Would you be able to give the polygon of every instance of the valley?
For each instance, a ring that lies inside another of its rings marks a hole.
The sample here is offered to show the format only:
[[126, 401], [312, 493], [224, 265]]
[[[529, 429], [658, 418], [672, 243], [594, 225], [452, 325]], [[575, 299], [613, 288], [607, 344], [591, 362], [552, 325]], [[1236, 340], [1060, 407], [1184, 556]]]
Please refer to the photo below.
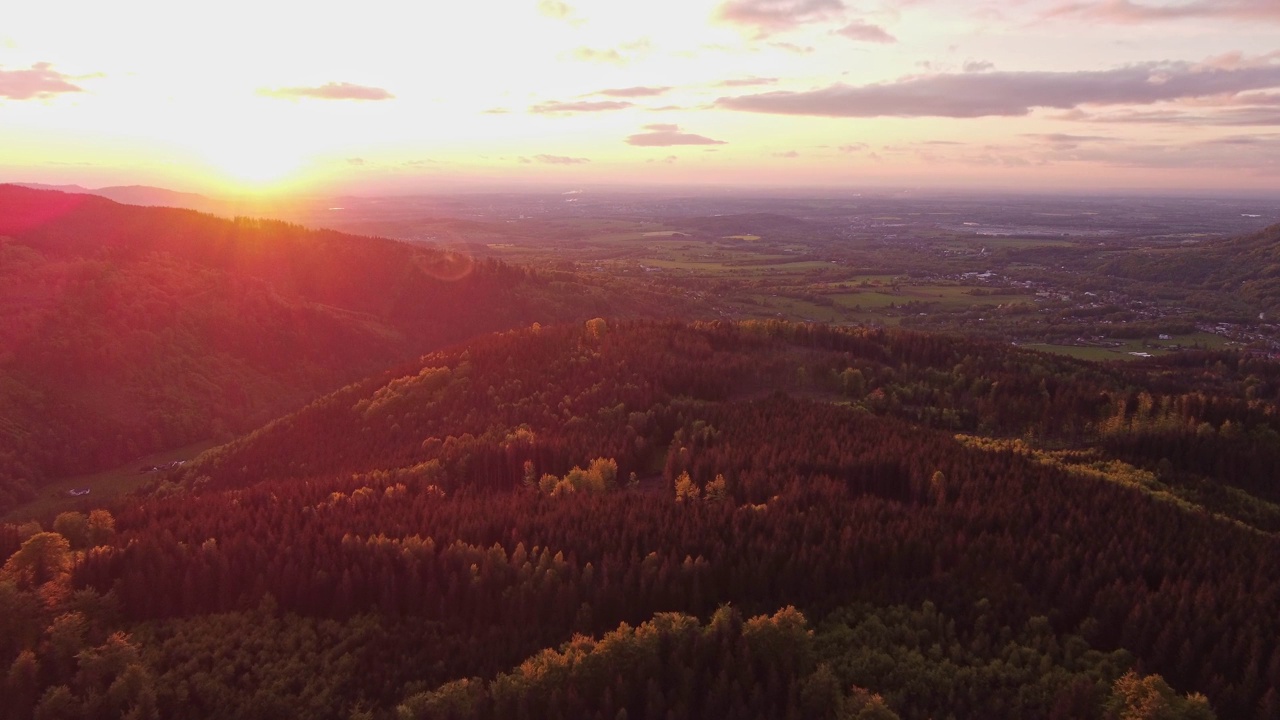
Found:
[[[1280, 715], [1280, 567], [1280, 382], [1268, 265], [1280, 236], [1239, 204], [1153, 222], [1129, 205], [1079, 227], [1022, 200], [987, 216], [963, 200], [935, 206], [970, 221], [936, 220], [878, 204], [855, 233], [847, 200], [629, 200], [593, 200], [552, 212], [530, 197], [452, 201], [452, 217], [368, 209], [342, 231], [116, 204], [87, 196], [0, 187], [0, 249], [5, 349], [0, 361], [0, 469], [7, 502], [0, 543], [0, 666], [8, 667], [0, 717], [419, 718], [1121, 718], [1151, 707], [1173, 718], [1273, 718]], [[372, 237], [379, 227], [412, 243]]]
[[[733, 198], [577, 193], [566, 196], [486, 196], [481, 198], [343, 199], [343, 211], [305, 213], [307, 220], [414, 241], [440, 242], [475, 255], [533, 267], [557, 267], [630, 280], [706, 305], [711, 317], [898, 326], [989, 337], [1093, 359], [1124, 359], [1179, 349], [1237, 347], [1269, 354], [1280, 352], [1280, 327], [1266, 318], [1280, 317], [1280, 302], [1265, 278], [1247, 279], [1220, 256], [1253, 251], [1233, 236], [1248, 236], [1280, 221], [1280, 209], [1273, 201], [1087, 197], [989, 196], [889, 194], [817, 198]], [[1168, 264], [1169, 276], [1145, 276], [1138, 268]], [[1251, 244], [1270, 246], [1274, 233], [1255, 237]]]

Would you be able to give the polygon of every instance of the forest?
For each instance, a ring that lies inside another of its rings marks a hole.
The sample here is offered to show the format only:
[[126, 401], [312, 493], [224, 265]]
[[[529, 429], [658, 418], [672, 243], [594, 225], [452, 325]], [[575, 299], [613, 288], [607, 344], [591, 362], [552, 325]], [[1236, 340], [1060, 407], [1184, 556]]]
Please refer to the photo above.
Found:
[[899, 330], [767, 321], [682, 322], [599, 318], [507, 329], [436, 349], [328, 393], [169, 472], [128, 501], [0, 528], [0, 658], [8, 717], [409, 718], [1278, 718], [1280, 710], [1280, 492], [1273, 469], [1280, 453], [1280, 365], [1236, 351], [1188, 352], [1129, 363], [1093, 363], [987, 341]]
[[231, 439], [347, 383], [474, 334], [543, 322], [582, 320], [601, 314], [675, 315], [678, 301], [620, 283], [607, 286], [568, 272], [538, 272], [442, 250], [252, 218], [224, 219], [187, 210], [120, 205], [103, 198], [0, 185], [0, 515], [36, 495], [47, 480], [113, 467], [150, 453], [202, 441]]

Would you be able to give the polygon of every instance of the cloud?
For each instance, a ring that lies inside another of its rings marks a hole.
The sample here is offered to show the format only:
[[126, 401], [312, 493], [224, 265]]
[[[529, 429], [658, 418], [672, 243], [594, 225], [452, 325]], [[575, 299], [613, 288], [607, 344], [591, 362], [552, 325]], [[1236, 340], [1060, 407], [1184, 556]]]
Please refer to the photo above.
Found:
[[994, 63], [987, 61], [966, 61], [962, 67], [963, 71], [967, 73], [979, 72], [983, 72], [994, 69]]
[[1280, 135], [1270, 135], [1263, 137], [1255, 136], [1217, 139], [1191, 143], [1155, 144], [1128, 144], [1059, 149], [1046, 158], [1055, 161], [1093, 162], [1116, 167], [1170, 169], [1202, 169], [1210, 171], [1242, 171], [1272, 175], [1280, 173]]
[[1280, 22], [1280, 4], [1273, 0], [1197, 0], [1173, 5], [1142, 3], [1129, 0], [1105, 0], [1101, 2], [1073, 2], [1060, 5], [1048, 11], [1047, 17], [1072, 16], [1087, 20], [1123, 23], [1141, 23], [1157, 21], [1192, 19], [1206, 19]]
[[573, 50], [572, 55], [575, 59], [586, 62], [616, 64], [621, 65], [626, 63], [627, 59], [614, 49], [600, 50], [588, 47], [581, 47]]
[[259, 94], [271, 97], [290, 99], [308, 98], [313, 99], [374, 101], [394, 99], [393, 95], [385, 89], [342, 82], [331, 82], [321, 86], [311, 87], [290, 87], [259, 90]]
[[842, 145], [837, 148], [840, 152], [848, 154], [863, 151], [869, 148], [868, 143], [857, 142], [859, 143], [853, 143]]
[[354, 157], [346, 159], [346, 164], [353, 166], [362, 166], [366, 165], [366, 159], [359, 157]]
[[1067, 144], [1076, 144], [1086, 142], [1111, 142], [1116, 141], [1116, 138], [1104, 136], [1088, 135], [1080, 135], [1061, 133], [1029, 133], [1022, 136], [1045, 142], [1058, 145]]
[[494, 107], [481, 111], [481, 114], [498, 115], [505, 114], [509, 114], [510, 110], [506, 108], [498, 107]]
[[566, 3], [559, 0], [539, 0], [537, 7], [538, 12], [543, 15], [555, 19], [567, 19], [572, 15], [573, 9]]
[[817, 50], [811, 46], [804, 46], [788, 42], [773, 42], [769, 46], [779, 49], [801, 55], [808, 55], [813, 53]]
[[668, 86], [653, 87], [643, 86], [635, 86], [637, 87], [605, 89], [591, 94], [598, 95], [602, 95], [610, 97], [623, 97], [627, 98], [642, 97], [649, 97], [658, 96], [669, 92], [672, 88]]
[[897, 39], [881, 27], [876, 25], [857, 20], [834, 32], [849, 39], [861, 42], [886, 43], [896, 43]]
[[1241, 104], [1256, 105], [1280, 105], [1280, 93], [1252, 93], [1245, 95], [1241, 95], [1237, 97]]
[[670, 124], [651, 124], [643, 127], [647, 132], [634, 134], [626, 138], [627, 143], [634, 146], [649, 147], [666, 147], [682, 145], [721, 145], [727, 143], [700, 135], [681, 132], [678, 125]]
[[1060, 115], [1056, 119], [1097, 123], [1185, 125], [1192, 126], [1280, 126], [1280, 108], [1264, 107], [1240, 107], [1207, 113], [1176, 110], [1120, 111], [1109, 113], [1092, 113], [1076, 110]]
[[1254, 133], [1197, 141], [1145, 142], [1116, 137], [1049, 133], [1023, 135], [1029, 138], [1068, 142], [1022, 143], [997, 143], [978, 146], [960, 145], [952, 149], [931, 147], [885, 148], [897, 155], [910, 154], [928, 163], [973, 166], [981, 165], [1012, 168], [1034, 166], [1080, 164], [1114, 168], [1162, 169], [1275, 175], [1280, 174], [1280, 133]]
[[789, 150], [789, 151], [773, 153], [774, 157], [791, 159], [793, 158], [797, 158], [800, 156], [798, 152], [794, 150]]
[[1238, 69], [1246, 67], [1261, 67], [1269, 65], [1280, 58], [1280, 50], [1260, 55], [1247, 55], [1240, 51], [1232, 51], [1219, 55], [1210, 57], [1199, 63], [1199, 67], [1222, 69]]
[[838, 84], [822, 89], [803, 92], [778, 91], [745, 96], [720, 98], [715, 104], [721, 108], [762, 113], [840, 117], [940, 117], [971, 118], [989, 116], [1024, 116], [1034, 108], [1072, 109], [1084, 104], [1103, 105], [1144, 104], [1280, 87], [1280, 64], [1227, 70], [1197, 67], [1185, 62], [1140, 64], [1102, 71], [1048, 72], [1039, 71], [944, 74], [909, 77], [891, 83], [857, 86]]
[[720, 87], [745, 87], [767, 85], [772, 85], [778, 83], [780, 78], [772, 77], [749, 77], [745, 78], [728, 79], [716, 84]]
[[1265, 135], [1241, 135], [1224, 137], [1203, 141], [1203, 145], [1228, 145], [1232, 146], [1245, 145], [1275, 145], [1277, 140], [1280, 136], [1274, 133]]
[[1063, 133], [1025, 133], [1021, 136], [1040, 142], [1042, 146], [1046, 145], [1055, 151], [1072, 150], [1084, 144], [1095, 143], [1112, 143], [1119, 142], [1118, 138], [1094, 135], [1083, 135]]
[[609, 100], [607, 101], [571, 101], [567, 102], [553, 101], [544, 102], [530, 107], [530, 112], [538, 114], [566, 114], [609, 111], [634, 107], [633, 103], [623, 101]]
[[534, 160], [540, 163], [558, 165], [572, 165], [589, 163], [591, 161], [587, 158], [543, 154], [534, 155]]
[[714, 17], [721, 22], [753, 28], [761, 35], [785, 31], [807, 23], [828, 20], [841, 14], [845, 8], [842, 0], [730, 0], [719, 6]]
[[68, 76], [53, 70], [51, 63], [37, 63], [25, 70], [0, 70], [0, 98], [15, 100], [42, 99], [65, 93], [83, 92], [82, 88], [68, 82]]

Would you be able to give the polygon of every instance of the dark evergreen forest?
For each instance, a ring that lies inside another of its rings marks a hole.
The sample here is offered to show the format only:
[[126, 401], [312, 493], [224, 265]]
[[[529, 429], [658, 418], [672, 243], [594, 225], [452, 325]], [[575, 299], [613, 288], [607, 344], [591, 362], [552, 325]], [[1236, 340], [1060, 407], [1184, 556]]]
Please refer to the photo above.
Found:
[[488, 334], [338, 390], [213, 451], [113, 508], [0, 528], [0, 653], [10, 717], [413, 718], [1273, 718], [1280, 717], [1280, 493], [1273, 470], [1280, 448], [1280, 367], [1238, 353], [1188, 353], [1130, 364], [1095, 364], [990, 343], [907, 332], [782, 323], [688, 323], [600, 320]]

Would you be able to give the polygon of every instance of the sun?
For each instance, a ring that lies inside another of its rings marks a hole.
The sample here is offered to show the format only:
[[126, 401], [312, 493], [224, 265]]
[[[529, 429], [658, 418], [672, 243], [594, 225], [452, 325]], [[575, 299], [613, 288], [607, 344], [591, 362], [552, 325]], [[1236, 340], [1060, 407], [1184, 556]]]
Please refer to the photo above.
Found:
[[296, 177], [306, 160], [295, 153], [281, 152], [272, 148], [242, 146], [220, 149], [211, 153], [207, 161], [221, 174], [223, 182], [243, 190], [269, 190], [285, 184]]
[[301, 180], [312, 159], [306, 151], [286, 139], [269, 138], [244, 134], [237, 137], [224, 137], [215, 142], [205, 142], [200, 153], [214, 181], [230, 190], [257, 192], [277, 190]]
[[288, 177], [301, 166], [300, 158], [254, 148], [219, 154], [215, 161], [229, 177], [247, 184], [262, 185], [276, 183]]

